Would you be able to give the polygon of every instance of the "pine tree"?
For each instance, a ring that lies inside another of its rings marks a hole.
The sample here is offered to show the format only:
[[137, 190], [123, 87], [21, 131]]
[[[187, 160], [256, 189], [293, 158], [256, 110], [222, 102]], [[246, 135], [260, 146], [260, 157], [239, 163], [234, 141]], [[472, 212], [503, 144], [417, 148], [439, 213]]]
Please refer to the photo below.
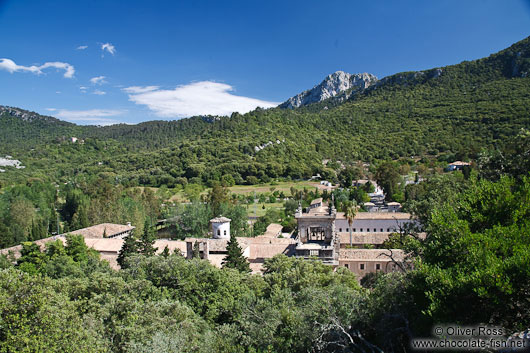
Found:
[[138, 251], [138, 243], [134, 233], [129, 234], [131, 235], [126, 236], [123, 244], [118, 256], [117, 261], [121, 268], [125, 268], [125, 259], [129, 256], [137, 253]]
[[223, 267], [232, 268], [239, 270], [241, 272], [250, 272], [251, 270], [249, 264], [243, 254], [242, 250], [237, 241], [236, 237], [232, 233], [230, 239], [227, 245], [227, 255], [224, 259], [222, 263]]
[[140, 238], [139, 245], [139, 252], [144, 255], [149, 256], [153, 256], [156, 252], [156, 248], [153, 246], [155, 242], [156, 238], [154, 227], [151, 226], [150, 222], [147, 218], [144, 225], [144, 230]]
[[161, 254], [161, 256], [165, 257], [165, 258], [169, 257], [170, 253], [168, 246], [166, 245], [163, 250]]

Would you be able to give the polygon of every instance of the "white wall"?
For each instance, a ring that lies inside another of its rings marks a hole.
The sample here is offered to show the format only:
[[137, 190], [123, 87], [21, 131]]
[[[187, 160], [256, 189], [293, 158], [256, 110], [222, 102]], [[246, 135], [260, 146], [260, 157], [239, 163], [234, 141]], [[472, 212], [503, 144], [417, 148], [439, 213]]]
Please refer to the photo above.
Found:
[[217, 239], [230, 239], [230, 222], [225, 222], [223, 223], [212, 223], [212, 227], [213, 237]]
[[[382, 232], [380, 231], [386, 232], [390, 231], [391, 232], [398, 231], [400, 226], [410, 222], [410, 220], [381, 219], [355, 219], [352, 224], [352, 228], [355, 229], [355, 232]], [[340, 232], [342, 227], [342, 232], [346, 232], [350, 227], [346, 219], [337, 219], [335, 223], [335, 231]]]

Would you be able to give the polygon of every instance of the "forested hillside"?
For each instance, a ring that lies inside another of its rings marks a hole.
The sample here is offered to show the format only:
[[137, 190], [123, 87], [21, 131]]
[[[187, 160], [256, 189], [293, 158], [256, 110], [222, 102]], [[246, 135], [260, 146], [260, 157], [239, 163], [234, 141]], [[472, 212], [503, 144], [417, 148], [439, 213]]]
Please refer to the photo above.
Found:
[[[475, 157], [483, 149], [502, 145], [524, 128], [530, 128], [530, 39], [528, 38], [507, 49], [487, 58], [422, 72], [401, 73], [388, 77], [344, 102], [334, 99], [292, 110], [276, 108], [265, 110], [259, 109], [243, 115], [235, 113], [228, 117], [196, 117], [174, 121], [155, 121], [134, 125], [117, 125], [105, 127], [79, 126], [49, 118], [21, 119], [4, 110], [0, 119], [0, 155], [10, 155], [24, 163], [25, 169], [9, 169], [0, 175], [4, 183], [35, 177], [58, 180], [74, 176], [78, 173], [109, 173], [128, 185], [172, 185], [189, 183], [207, 183], [229, 173], [238, 184], [251, 184], [276, 178], [306, 178], [318, 172], [324, 174], [335, 173], [321, 164], [324, 159], [349, 163], [354, 161], [375, 162], [380, 160], [419, 157], [449, 159], [453, 156]], [[83, 139], [85, 144], [68, 142], [71, 135]]]

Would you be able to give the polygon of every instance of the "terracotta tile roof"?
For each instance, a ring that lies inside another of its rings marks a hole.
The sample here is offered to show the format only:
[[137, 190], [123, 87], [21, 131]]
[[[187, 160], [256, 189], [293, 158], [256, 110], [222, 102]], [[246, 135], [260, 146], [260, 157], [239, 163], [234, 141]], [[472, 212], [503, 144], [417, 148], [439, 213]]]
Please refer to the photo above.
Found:
[[339, 261], [354, 261], [358, 260], [373, 261], [390, 261], [389, 255], [392, 254], [396, 261], [403, 261], [405, 256], [404, 251], [399, 249], [388, 250], [384, 249], [342, 249], [342, 247], [339, 251]]
[[[66, 244], [66, 240], [64, 236], [59, 235], [41, 239], [34, 242], [36, 244], [40, 246], [41, 250], [41, 251], [45, 250], [45, 244], [51, 241], [59, 240], [63, 241], [64, 244]], [[22, 255], [20, 255], [20, 251], [22, 250], [22, 245], [17, 245], [9, 248], [1, 249], [0, 252], [1, 255], [7, 255], [11, 252], [15, 256], [13, 257], [18, 258]]]
[[283, 228], [284, 227], [280, 224], [274, 223], [270, 223], [265, 232], [262, 236], [265, 237], [278, 237], [278, 235], [280, 235]]
[[276, 255], [281, 254], [289, 255], [293, 253], [296, 245], [294, 244], [290, 244], [286, 243], [282, 244], [272, 243], [274, 244], [251, 244], [249, 260], [253, 260], [262, 259], [264, 262], [264, 259], [271, 258]]
[[322, 203], [323, 199], [321, 198], [316, 198], [318, 199], [314, 199], [311, 203], [311, 205], [316, 205], [314, 204]]
[[155, 241], [154, 247], [157, 248], [157, 254], [161, 253], [164, 249], [167, 246], [171, 254], [172, 253], [176, 250], [174, 249], [179, 249], [184, 257], [187, 253], [186, 241], [176, 240], [172, 240], [160, 239]]
[[115, 253], [118, 254], [122, 247], [124, 240], [116, 238], [85, 238], [85, 242], [87, 246], [96, 250], [99, 252]]
[[69, 234], [81, 235], [86, 238], [103, 238], [104, 232], [108, 238], [114, 237], [134, 229], [136, 228], [133, 226], [116, 224], [108, 223], [100, 224], [85, 228], [69, 232]]

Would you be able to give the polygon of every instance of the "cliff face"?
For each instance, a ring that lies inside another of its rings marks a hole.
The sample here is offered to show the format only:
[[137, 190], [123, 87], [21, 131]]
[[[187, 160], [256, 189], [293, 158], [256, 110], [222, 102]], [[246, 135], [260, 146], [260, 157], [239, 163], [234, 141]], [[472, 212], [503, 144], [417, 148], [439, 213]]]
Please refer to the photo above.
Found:
[[344, 92], [348, 91], [352, 92], [361, 91], [369, 87], [378, 81], [374, 75], [366, 73], [358, 74], [350, 74], [342, 71], [338, 71], [329, 75], [318, 85], [295, 96], [290, 98], [279, 106], [281, 108], [287, 108], [291, 109], [325, 100], [336, 96]]

